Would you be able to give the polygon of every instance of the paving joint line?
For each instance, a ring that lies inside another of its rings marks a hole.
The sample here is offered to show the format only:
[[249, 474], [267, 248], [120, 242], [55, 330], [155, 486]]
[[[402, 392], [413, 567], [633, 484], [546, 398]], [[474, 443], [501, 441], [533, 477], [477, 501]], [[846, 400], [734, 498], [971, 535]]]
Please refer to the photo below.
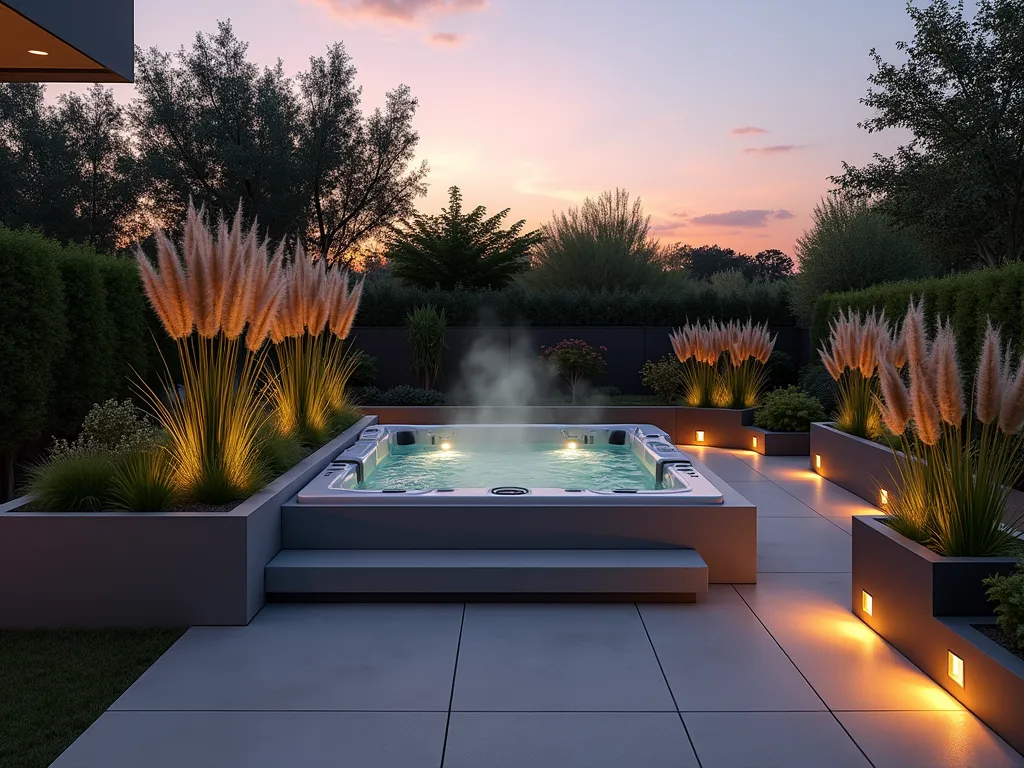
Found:
[[461, 650], [461, 642], [464, 628], [467, 604], [463, 602], [459, 634], [456, 651], [455, 661], [453, 669], [453, 676], [448, 706], [447, 712], [446, 723], [439, 768], [443, 768], [446, 757], [447, 744], [450, 726], [455, 687], [457, 678], [457, 670], [459, 658]]

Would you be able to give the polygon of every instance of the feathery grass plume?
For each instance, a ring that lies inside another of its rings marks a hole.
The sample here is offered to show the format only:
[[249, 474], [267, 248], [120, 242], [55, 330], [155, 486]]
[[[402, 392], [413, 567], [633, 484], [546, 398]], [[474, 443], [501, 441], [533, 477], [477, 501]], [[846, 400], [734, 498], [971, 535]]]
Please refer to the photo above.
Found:
[[153, 267], [141, 249], [136, 248], [136, 259], [147, 296], [163, 326], [171, 338], [177, 340], [192, 334], [193, 318], [187, 291], [187, 281], [175, 246], [159, 229], [154, 233], [157, 246], [157, 268]]
[[880, 361], [888, 359], [888, 346], [891, 338], [888, 324], [883, 314], [869, 313], [863, 316], [852, 309], [841, 311], [830, 323], [830, 335], [827, 347], [819, 348], [819, 355], [828, 372], [837, 383], [836, 428], [857, 436], [872, 439], [880, 435], [882, 427], [882, 415], [879, 408], [877, 371]]
[[978, 371], [976, 401], [976, 415], [983, 424], [992, 424], [998, 417], [1001, 408], [1004, 379], [1001, 343], [999, 330], [992, 326], [990, 319], [987, 324]]
[[728, 358], [724, 361], [721, 373], [722, 393], [719, 398], [727, 407], [738, 408], [748, 408], [756, 406], [759, 401], [768, 375], [763, 365], [771, 354], [775, 341], [764, 324], [754, 325], [752, 320], [748, 319], [744, 325], [732, 320], [723, 330], [723, 337], [727, 340]]
[[1005, 381], [1002, 390], [1002, 400], [998, 422], [1000, 430], [1007, 434], [1018, 435], [1024, 428], [1024, 356], [1022, 356], [1015, 374], [1011, 376], [1008, 368]]
[[858, 337], [859, 353], [857, 367], [863, 375], [869, 377], [874, 374], [880, 359], [877, 354], [882, 339], [888, 339], [890, 335], [884, 312], [878, 315], [872, 310], [866, 318], [860, 329]]
[[227, 262], [224, 286], [220, 299], [221, 324], [224, 334], [230, 339], [238, 338], [244, 330], [253, 299], [254, 277], [252, 265], [260, 248], [255, 222], [247, 232], [242, 234], [241, 208], [238, 208], [230, 241], [230, 253], [224, 257]]
[[213, 291], [210, 278], [211, 264], [216, 258], [212, 235], [208, 230], [204, 211], [190, 208], [187, 214], [185, 229], [185, 249], [183, 254], [187, 279], [187, 294], [196, 329], [200, 336], [208, 339], [214, 337], [220, 329], [220, 319], [216, 311]]
[[272, 327], [276, 322], [281, 302], [283, 290], [282, 277], [284, 248], [282, 244], [268, 261], [267, 245], [264, 241], [256, 250], [249, 264], [248, 288], [246, 292], [249, 302], [246, 311], [247, 326], [245, 346], [252, 352], [259, 351], [270, 334]]
[[[1024, 478], [1024, 441], [1012, 428], [1024, 425], [1024, 402], [1015, 416], [1002, 417], [1002, 410], [1017, 385], [1017, 374], [1007, 384], [1007, 363], [997, 330], [989, 323], [979, 365], [975, 412], [965, 409], [963, 385], [957, 366], [956, 339], [950, 321], [940, 321], [932, 339], [923, 327], [923, 305], [911, 303], [904, 329], [907, 338], [913, 430], [902, 432], [900, 450], [894, 449], [898, 493], [891, 496], [887, 512], [892, 528], [946, 556], [988, 556], [1008, 554], [1017, 543], [1012, 531], [1023, 529], [1024, 515], [1006, 521], [1006, 503], [1011, 489]], [[891, 363], [886, 361], [881, 374], [885, 410], [891, 410], [905, 392]], [[1024, 363], [1017, 373], [1024, 374]]]
[[683, 364], [682, 377], [683, 399], [686, 405], [693, 407], [717, 407], [724, 401], [723, 389], [717, 367], [717, 362], [725, 350], [725, 341], [724, 332], [714, 320], [705, 325], [699, 322], [688, 323], [675, 331], [670, 337], [678, 359]]
[[955, 334], [948, 320], [940, 324], [931, 348], [931, 356], [935, 363], [929, 368], [934, 368], [935, 373], [934, 388], [937, 394], [938, 409], [943, 421], [954, 426], [959, 426], [963, 419], [965, 411], [963, 389], [956, 349]]
[[349, 280], [347, 272], [335, 270], [330, 296], [331, 308], [329, 322], [330, 332], [339, 339], [343, 340], [348, 337], [355, 319], [361, 299], [364, 283], [362, 279], [349, 291]]
[[882, 358], [878, 369], [881, 396], [879, 407], [882, 420], [885, 425], [893, 435], [902, 435], [911, 419], [912, 415], [910, 401], [910, 395], [903, 383], [896, 368], [891, 360]]

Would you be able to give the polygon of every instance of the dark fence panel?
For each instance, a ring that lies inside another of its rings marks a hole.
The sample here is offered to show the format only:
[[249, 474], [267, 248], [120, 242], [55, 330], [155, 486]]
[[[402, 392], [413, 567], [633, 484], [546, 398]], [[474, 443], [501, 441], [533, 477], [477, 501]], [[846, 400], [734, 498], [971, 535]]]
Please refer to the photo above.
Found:
[[[447, 348], [444, 359], [444, 376], [440, 388], [448, 392], [457, 384], [462, 363], [474, 347], [486, 346], [489, 351], [487, 358], [491, 366], [504, 366], [504, 374], [510, 371], [514, 360], [534, 360], [540, 356], [542, 346], [551, 346], [566, 338], [580, 338], [593, 346], [606, 346], [607, 372], [592, 383], [598, 386], [615, 386], [625, 394], [650, 394], [640, 382], [640, 369], [647, 360], [656, 360], [672, 353], [668, 327], [634, 327], [610, 326], [567, 327], [533, 326], [529, 327], [451, 327], [446, 332]], [[353, 346], [377, 358], [379, 372], [376, 386], [384, 389], [403, 384], [422, 386], [413, 373], [405, 328], [365, 327], [356, 329], [353, 334]], [[776, 349], [789, 355], [797, 366], [806, 363], [809, 355], [807, 330], [794, 327], [771, 328], [777, 334]]]

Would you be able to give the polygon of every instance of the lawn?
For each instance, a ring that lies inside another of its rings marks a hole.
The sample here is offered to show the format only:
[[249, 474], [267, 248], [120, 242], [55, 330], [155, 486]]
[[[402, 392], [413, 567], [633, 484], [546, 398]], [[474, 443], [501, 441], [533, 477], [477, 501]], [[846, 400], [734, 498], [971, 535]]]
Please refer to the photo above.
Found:
[[46, 768], [94, 721], [165, 651], [180, 637], [184, 630], [151, 629], [147, 630], [60, 630], [0, 631], [0, 768]]

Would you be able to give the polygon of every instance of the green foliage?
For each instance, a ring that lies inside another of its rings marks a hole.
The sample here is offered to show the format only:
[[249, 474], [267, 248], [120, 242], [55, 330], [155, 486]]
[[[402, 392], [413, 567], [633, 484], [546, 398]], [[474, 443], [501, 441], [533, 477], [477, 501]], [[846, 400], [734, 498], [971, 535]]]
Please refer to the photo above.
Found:
[[26, 491], [32, 498], [33, 507], [41, 510], [78, 512], [99, 511], [111, 507], [115, 472], [115, 461], [109, 454], [99, 451], [84, 451], [62, 455], [29, 468]]
[[378, 358], [362, 350], [358, 350], [353, 353], [355, 356], [355, 367], [349, 380], [349, 384], [356, 387], [371, 386], [375, 384], [379, 375]]
[[5, 459], [0, 466], [0, 497], [14, 490], [8, 487], [13, 466], [13, 455], [20, 445], [43, 434], [50, 421], [49, 412], [54, 392], [52, 382], [56, 374], [61, 373], [56, 367], [65, 339], [66, 329], [61, 279], [58, 266], [59, 250], [56, 244], [35, 233], [0, 229], [0, 366], [0, 453]]
[[381, 390], [375, 387], [366, 387], [354, 391], [353, 395], [359, 403], [369, 406], [435, 406], [447, 404], [447, 397], [439, 391], [422, 389], [406, 385], [400, 385], [387, 390]]
[[835, 426], [839, 430], [855, 436], [871, 440], [878, 438], [883, 434], [883, 424], [877, 404], [879, 393], [877, 376], [866, 377], [859, 370], [847, 368], [843, 370], [839, 380], [836, 384], [836, 401]]
[[114, 324], [108, 308], [108, 299], [99, 257], [77, 249], [63, 253], [57, 261], [63, 283], [68, 332], [68, 340], [57, 363], [59, 374], [53, 383], [55, 391], [52, 423], [56, 432], [66, 432], [73, 425], [79, 424], [94, 403], [103, 401], [114, 389]]
[[765, 386], [770, 390], [784, 388], [797, 383], [797, 372], [796, 362], [791, 355], [780, 350], [773, 350], [765, 366], [766, 378]]
[[743, 270], [749, 279], [769, 281], [783, 280], [792, 276], [794, 272], [794, 263], [791, 257], [777, 249], [766, 249], [749, 258], [749, 263]]
[[881, 210], [864, 202], [829, 194], [814, 210], [812, 227], [799, 238], [796, 249], [801, 271], [791, 279], [791, 301], [794, 312], [801, 321], [810, 323], [816, 302], [824, 294], [830, 292], [859, 290], [881, 283], [925, 277], [934, 274], [935, 269], [927, 251], [910, 231], [895, 227]]
[[170, 509], [175, 499], [176, 493], [173, 478], [173, 470], [167, 453], [162, 448], [157, 450], [137, 451], [124, 456], [116, 461], [111, 491], [111, 500], [114, 507], [129, 511], [139, 512], [162, 511]]
[[281, 434], [278, 430], [268, 424], [263, 427], [260, 443], [260, 458], [266, 471], [267, 476], [279, 476], [303, 459], [307, 452], [298, 436]]
[[844, 174], [832, 180], [851, 192], [880, 199], [880, 206], [898, 222], [916, 228], [938, 248], [953, 256], [948, 265], [959, 269], [979, 260], [988, 265], [1024, 258], [1024, 103], [1020, 75], [1024, 67], [1024, 7], [1020, 0], [979, 0], [973, 21], [964, 17], [964, 4], [936, 0], [924, 6], [906, 5], [916, 31], [911, 43], [899, 42], [901, 65], [886, 64], [874, 49], [870, 52], [877, 69], [868, 79], [872, 87], [862, 101], [875, 115], [860, 125], [872, 133], [892, 128], [911, 133], [912, 139], [889, 157], [880, 157], [859, 169], [844, 164]]
[[162, 434], [144, 413], [137, 408], [129, 398], [123, 401], [109, 399], [101, 404], [94, 404], [85, 417], [78, 437], [71, 443], [63, 439], [55, 439], [50, 452], [51, 458], [60, 458], [71, 454], [90, 453], [103, 453], [114, 456], [123, 456], [140, 452], [151, 452], [159, 446]]
[[339, 435], [354, 424], [361, 419], [363, 415], [360, 409], [354, 404], [350, 404], [332, 413], [331, 432], [332, 437]]
[[587, 197], [581, 206], [556, 216], [542, 228], [546, 239], [536, 248], [533, 258], [533, 268], [527, 277], [530, 283], [547, 288], [570, 288], [634, 290], [663, 283], [664, 275], [660, 262], [662, 253], [658, 243], [649, 237], [650, 216], [643, 216], [642, 204], [639, 198], [629, 205], [629, 194], [624, 190], [616, 189], [614, 193], [606, 191], [595, 200]]
[[541, 358], [554, 366], [560, 376], [566, 380], [570, 388], [572, 404], [576, 402], [577, 388], [582, 380], [604, 373], [606, 365], [601, 353], [607, 352], [607, 347], [601, 346], [595, 349], [581, 339], [566, 339], [551, 347], [544, 347]]
[[416, 308], [408, 314], [406, 321], [409, 344], [412, 354], [412, 363], [415, 374], [423, 379], [425, 389], [431, 389], [431, 385], [439, 382], [442, 376], [443, 355], [446, 345], [445, 337], [447, 322], [444, 308], [438, 310], [432, 303]]
[[754, 425], [770, 431], [787, 432], [805, 432], [809, 430], [810, 423], [824, 421], [826, 416], [821, 403], [795, 386], [791, 386], [784, 389], [778, 389], [768, 393], [763, 399], [754, 416]]
[[814, 359], [801, 368], [798, 377], [798, 385], [800, 389], [821, 403], [827, 416], [833, 414], [835, 410], [837, 397], [836, 384], [820, 360]]
[[405, 226], [393, 228], [388, 244], [387, 256], [395, 276], [410, 284], [427, 288], [438, 287], [445, 290], [464, 289], [497, 289], [506, 285], [518, 274], [529, 268], [530, 250], [544, 238], [537, 230], [521, 234], [526, 220], [519, 220], [507, 230], [500, 228], [509, 208], [487, 219], [485, 206], [478, 206], [469, 213], [463, 213], [461, 192], [456, 185], [449, 189], [449, 207], [436, 216], [414, 213]]
[[447, 291], [409, 286], [390, 278], [380, 278], [366, 284], [359, 310], [357, 327], [402, 327], [410, 310], [425, 303], [445, 310], [448, 325], [452, 327], [476, 326], [483, 317], [491, 324], [514, 326], [657, 326], [682, 325], [694, 317], [713, 317], [722, 320], [756, 318], [777, 327], [794, 325], [785, 283], [747, 283], [741, 292], [722, 293], [708, 284], [687, 282], [633, 291], [573, 289], [555, 290], [512, 285], [501, 291]]
[[974, 372], [980, 353], [987, 317], [1000, 326], [1003, 337], [1020, 350], [1024, 345], [1024, 264], [1013, 264], [1002, 268], [978, 271], [949, 277], [882, 285], [860, 291], [820, 296], [815, 306], [811, 331], [813, 345], [817, 345], [820, 339], [827, 338], [829, 321], [845, 308], [851, 307], [855, 310], [885, 309], [889, 318], [902, 318], [911, 297], [923, 297], [929, 325], [934, 326], [936, 315], [951, 316], [962, 369], [965, 373]]
[[133, 392], [132, 382], [136, 376], [146, 378], [151, 369], [149, 363], [149, 350], [153, 344], [147, 321], [147, 303], [143, 294], [137, 266], [132, 260], [101, 256], [97, 256], [97, 263], [103, 276], [108, 312], [114, 326], [113, 347], [113, 367], [111, 373], [111, 394], [123, 397]]
[[674, 355], [667, 355], [657, 361], [646, 361], [641, 370], [641, 383], [655, 393], [660, 401], [666, 404], [678, 404], [683, 396], [683, 366]]
[[1014, 572], [1009, 577], [995, 574], [983, 580], [989, 601], [996, 603], [995, 611], [999, 627], [1015, 646], [1019, 652], [1024, 652], [1024, 564], [1018, 564]]

